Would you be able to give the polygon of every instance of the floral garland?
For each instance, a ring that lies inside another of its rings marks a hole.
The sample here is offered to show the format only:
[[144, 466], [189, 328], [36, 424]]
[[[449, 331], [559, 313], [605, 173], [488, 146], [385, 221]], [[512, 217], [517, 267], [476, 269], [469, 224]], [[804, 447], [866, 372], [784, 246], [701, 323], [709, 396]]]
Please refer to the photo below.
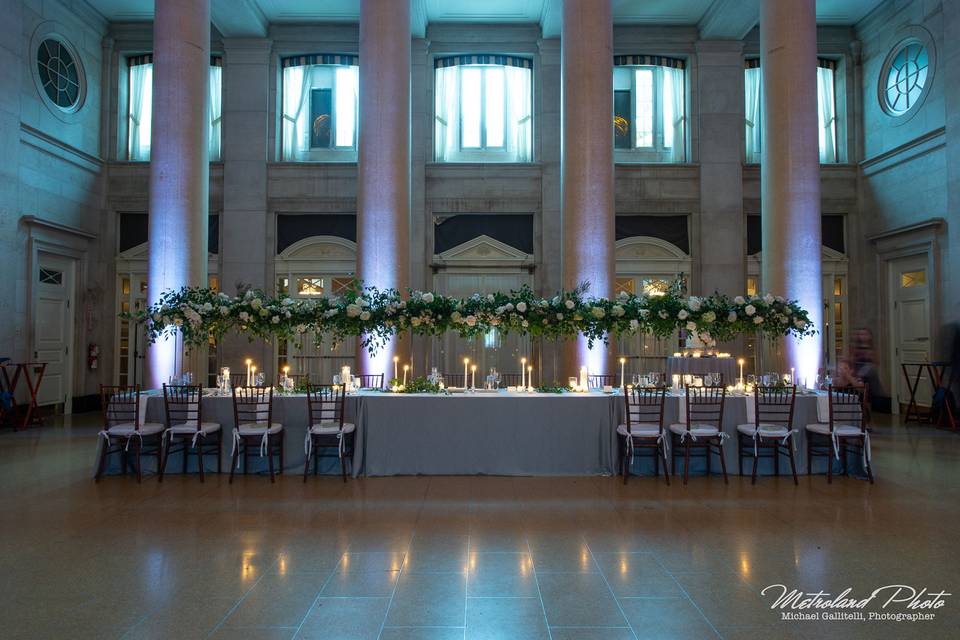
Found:
[[295, 340], [306, 334], [331, 335], [337, 343], [352, 337], [361, 337], [364, 347], [373, 352], [393, 336], [409, 331], [420, 336], [436, 336], [452, 330], [465, 338], [483, 335], [494, 328], [502, 332], [558, 339], [584, 335], [590, 343], [607, 340], [609, 336], [650, 334], [665, 338], [679, 329], [698, 333], [700, 340], [709, 346], [750, 332], [774, 339], [790, 335], [802, 336], [816, 333], [807, 312], [794, 301], [775, 295], [730, 297], [720, 294], [703, 297], [686, 296], [683, 278], [678, 278], [666, 291], [653, 295], [621, 294], [612, 299], [585, 297], [586, 283], [572, 291], [562, 291], [550, 299], [537, 296], [528, 286], [508, 293], [475, 294], [463, 299], [427, 292], [411, 291], [404, 299], [397, 290], [379, 290], [357, 282], [337, 296], [295, 300], [285, 296], [274, 297], [253, 289], [234, 297], [208, 288], [184, 288], [163, 293], [158, 302], [134, 316], [125, 316], [146, 324], [150, 343], [180, 331], [185, 345], [199, 345], [233, 330], [267, 340], [275, 338]]

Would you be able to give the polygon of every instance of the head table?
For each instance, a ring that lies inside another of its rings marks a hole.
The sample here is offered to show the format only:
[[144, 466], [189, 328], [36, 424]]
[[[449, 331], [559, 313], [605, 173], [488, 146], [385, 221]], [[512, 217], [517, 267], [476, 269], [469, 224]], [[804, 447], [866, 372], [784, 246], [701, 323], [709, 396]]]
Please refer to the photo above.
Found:
[[[352, 468], [353, 476], [426, 475], [610, 475], [618, 473], [621, 450], [616, 431], [626, 410], [623, 395], [597, 392], [552, 394], [499, 392], [456, 393], [448, 395], [387, 393], [363, 390], [346, 397], [345, 420], [357, 426]], [[273, 421], [284, 425], [285, 471], [302, 472], [304, 460], [304, 439], [309, 424], [306, 395], [274, 395]], [[722, 429], [728, 436], [723, 449], [729, 473], [737, 473], [737, 425], [748, 422], [747, 402], [753, 402], [753, 397], [727, 395]], [[823, 416], [823, 396], [806, 394], [797, 396], [793, 427], [798, 472], [806, 472], [804, 426], [818, 421], [818, 403]], [[211, 393], [203, 399], [203, 420], [223, 425], [224, 472], [229, 464], [234, 423], [232, 398]], [[144, 393], [146, 422], [164, 422], [163, 398], [157, 391]], [[666, 399], [663, 428], [680, 419], [682, 395], [670, 394]], [[339, 472], [335, 457], [324, 465], [325, 472]], [[167, 472], [176, 473], [182, 468], [178, 460], [171, 459]], [[762, 459], [761, 472], [769, 473], [773, 468], [769, 459]], [[251, 468], [265, 468], [265, 461], [253, 456]], [[789, 473], [789, 464], [781, 464], [781, 473]], [[145, 470], [152, 463], [144, 458]]]

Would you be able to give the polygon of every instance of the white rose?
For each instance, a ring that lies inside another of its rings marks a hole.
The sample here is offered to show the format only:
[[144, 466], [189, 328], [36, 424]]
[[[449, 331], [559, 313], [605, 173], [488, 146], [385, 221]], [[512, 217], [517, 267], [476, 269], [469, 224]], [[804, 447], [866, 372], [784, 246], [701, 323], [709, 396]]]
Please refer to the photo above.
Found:
[[405, 300], [401, 300], [399, 304], [399, 308], [401, 309], [405, 309], [407, 305]]
[[451, 318], [454, 323], [458, 323], [460, 322], [462, 317], [460, 312], [459, 311], [455, 311], [451, 314]]
[[419, 317], [414, 317], [410, 319], [410, 324], [414, 327], [418, 327], [421, 323], [421, 321]]
[[623, 307], [619, 305], [616, 305], [612, 307], [611, 313], [616, 317], [621, 317], [626, 313]]
[[689, 331], [694, 331], [698, 328], [697, 327], [696, 323], [692, 321], [688, 321], [686, 324], [686, 329]]
[[764, 295], [763, 297], [763, 301], [768, 305], [773, 303], [775, 299], [773, 295], [768, 293], [769, 294]]
[[602, 319], [606, 314], [605, 310], [601, 307], [595, 306], [591, 308], [591, 313], [594, 317], [598, 319]]
[[556, 316], [557, 320], [563, 320], [564, 317], [562, 313], [556, 313]]
[[650, 313], [649, 309], [644, 308], [640, 310], [640, 316], [644, 318], [648, 317]]
[[681, 320], [685, 320], [689, 317], [689, 313], [684, 309], [681, 309], [678, 313], [677, 317]]
[[302, 324], [296, 326], [296, 331], [298, 334], [302, 334], [306, 332], [306, 326]]
[[753, 318], [753, 323], [756, 325], [762, 324], [764, 320], [762, 316], [757, 316]]
[[658, 316], [662, 319], [666, 319], [670, 316], [669, 315], [666, 310], [661, 310], [658, 312]]
[[361, 307], [357, 304], [352, 303], [347, 305], [346, 312], [347, 316], [352, 318], [359, 316], [361, 312]]
[[745, 304], [745, 300], [743, 296], [736, 296], [734, 299], [735, 304], [740, 305], [741, 305]]
[[529, 326], [529, 322], [527, 320], [523, 320], [522, 323], [521, 323], [524, 328], [526, 328]]
[[422, 297], [423, 302], [427, 303], [428, 304], [432, 303], [434, 300], [434, 295], [431, 293], [425, 293]]
[[514, 307], [515, 306], [511, 303], [507, 303], [504, 308], [508, 311], [513, 311]]
[[575, 304], [573, 300], [566, 300], [565, 303], [566, 308], [572, 310], [575, 306]]
[[800, 319], [796, 319], [793, 324], [799, 329], [804, 329], [806, 325], [804, 321]]
[[275, 324], [279, 324], [280, 320], [280, 317], [278, 316], [273, 316], [272, 319], [272, 323]]
[[246, 322], [248, 321], [250, 317], [248, 313], [246, 311], [242, 311], [239, 315], [241, 321]]
[[262, 306], [262, 302], [259, 298], [255, 298], [250, 302], [250, 306], [255, 309], [260, 309]]
[[737, 313], [734, 311], [730, 311], [728, 314], [727, 318], [728, 322], [732, 323], [737, 321], [738, 317]]
[[370, 319], [370, 313], [367, 311], [363, 311], [359, 316], [362, 321], [366, 321]]
[[202, 309], [204, 313], [208, 313], [212, 311], [213, 310], [213, 306], [209, 302], [202, 304]]
[[471, 327], [475, 326], [477, 322], [477, 318], [473, 315], [468, 315], [465, 320], [466, 320], [466, 324]]
[[516, 308], [518, 312], [522, 313], [526, 312], [527, 308], [527, 307], [526, 303], [521, 301], [521, 302], [517, 303]]
[[745, 313], [749, 316], [753, 316], [755, 314], [756, 310], [754, 306], [752, 305], [747, 305], [744, 309]]
[[486, 298], [489, 303], [493, 303], [495, 300], [495, 296], [492, 294], [488, 294], [486, 297]]
[[289, 311], [286, 311], [285, 314], [284, 314], [287, 319], [289, 319], [293, 316], [292, 315]]
[[701, 301], [696, 297], [690, 297], [688, 301], [688, 306], [690, 310], [696, 312], [701, 308]]
[[633, 330], [637, 330], [639, 327], [639, 321], [636, 319], [631, 319], [630, 322], [630, 329]]
[[225, 306], [221, 306], [219, 309], [220, 314], [223, 316], [227, 316], [229, 313], [229, 308]]
[[714, 311], [709, 311], [704, 313], [701, 318], [703, 322], [708, 324], [714, 322], [716, 319], [716, 315]]

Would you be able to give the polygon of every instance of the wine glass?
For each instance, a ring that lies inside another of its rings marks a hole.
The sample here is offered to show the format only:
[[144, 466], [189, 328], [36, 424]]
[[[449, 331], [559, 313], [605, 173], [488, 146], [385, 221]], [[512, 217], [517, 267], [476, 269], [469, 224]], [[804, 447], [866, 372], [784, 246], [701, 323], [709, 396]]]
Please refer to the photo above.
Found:
[[265, 372], [257, 372], [255, 376], [255, 385], [259, 387], [264, 386], [265, 382]]

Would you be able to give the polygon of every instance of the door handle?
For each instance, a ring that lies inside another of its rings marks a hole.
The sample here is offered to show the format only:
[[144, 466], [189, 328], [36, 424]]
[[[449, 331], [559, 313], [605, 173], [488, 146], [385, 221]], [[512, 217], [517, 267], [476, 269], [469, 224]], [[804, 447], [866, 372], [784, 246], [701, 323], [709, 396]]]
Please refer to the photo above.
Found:
[[929, 341], [929, 337], [918, 337], [920, 338], [916, 338], [915, 341], [920, 342], [925, 342]]

